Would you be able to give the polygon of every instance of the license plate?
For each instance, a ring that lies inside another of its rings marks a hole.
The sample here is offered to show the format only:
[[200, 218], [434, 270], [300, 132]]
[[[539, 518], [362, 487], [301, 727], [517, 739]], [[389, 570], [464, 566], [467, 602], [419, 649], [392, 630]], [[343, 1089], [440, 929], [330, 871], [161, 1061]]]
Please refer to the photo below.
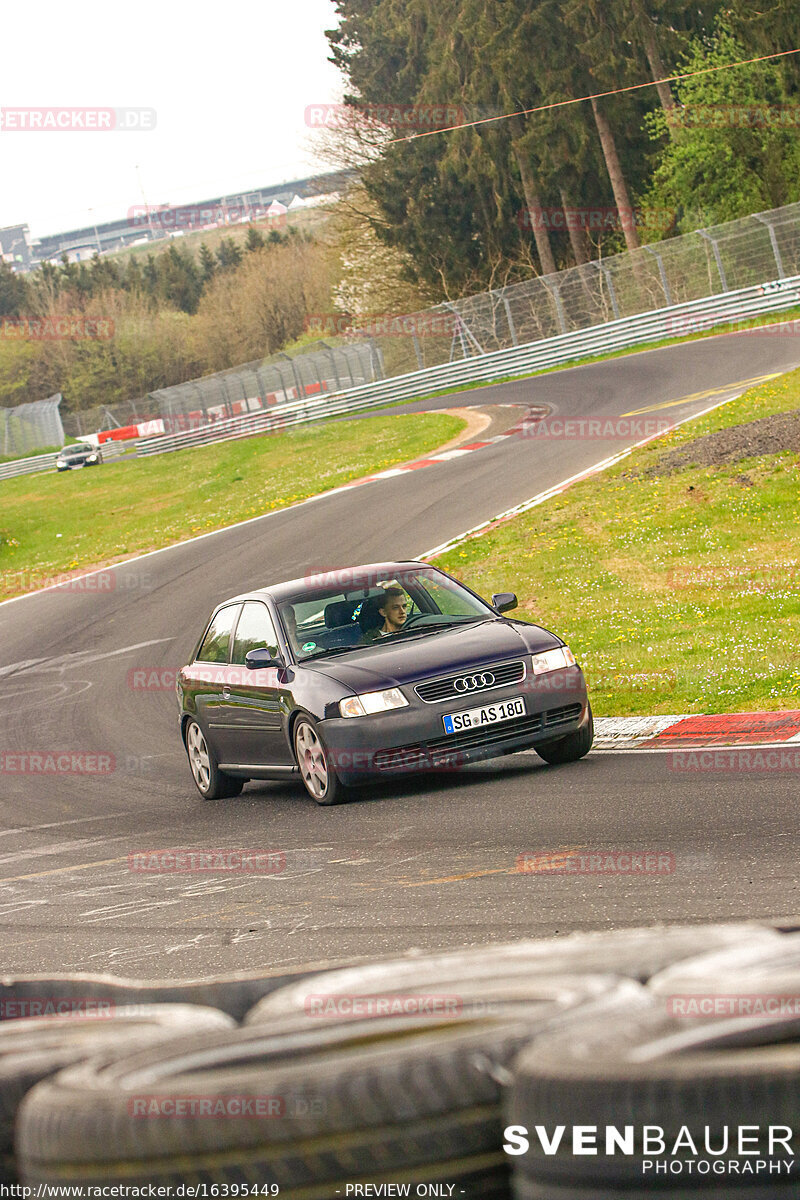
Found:
[[525, 702], [521, 697], [458, 713], [443, 716], [443, 721], [445, 732], [451, 734], [464, 730], [479, 728], [483, 726], [501, 722], [526, 715]]

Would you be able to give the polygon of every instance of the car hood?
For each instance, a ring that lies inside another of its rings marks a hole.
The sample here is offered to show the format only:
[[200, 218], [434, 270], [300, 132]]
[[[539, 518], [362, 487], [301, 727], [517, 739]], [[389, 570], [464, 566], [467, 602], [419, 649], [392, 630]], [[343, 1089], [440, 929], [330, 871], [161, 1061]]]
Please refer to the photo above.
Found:
[[408, 640], [360, 648], [349, 654], [307, 665], [355, 692], [366, 692], [475, 669], [556, 647], [563, 643], [555, 635], [535, 625], [503, 619], [490, 619], [476, 624], [408, 638]]

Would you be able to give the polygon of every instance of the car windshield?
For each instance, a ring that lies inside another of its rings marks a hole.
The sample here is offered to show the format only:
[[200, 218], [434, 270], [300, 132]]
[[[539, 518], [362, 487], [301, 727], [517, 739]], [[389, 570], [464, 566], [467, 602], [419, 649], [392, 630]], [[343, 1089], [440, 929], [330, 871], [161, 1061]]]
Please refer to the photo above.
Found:
[[278, 605], [280, 618], [296, 659], [304, 661], [374, 645], [438, 632], [445, 628], [493, 618], [497, 615], [489, 606], [442, 572], [431, 567], [405, 569], [399, 572], [361, 576], [355, 581], [362, 586], [352, 587], [345, 571], [339, 587], [333, 582], [328, 586], [310, 587]]
[[94, 452], [94, 447], [87, 444], [81, 444], [79, 445], [71, 445], [65, 448], [61, 451], [62, 457], [72, 457]]

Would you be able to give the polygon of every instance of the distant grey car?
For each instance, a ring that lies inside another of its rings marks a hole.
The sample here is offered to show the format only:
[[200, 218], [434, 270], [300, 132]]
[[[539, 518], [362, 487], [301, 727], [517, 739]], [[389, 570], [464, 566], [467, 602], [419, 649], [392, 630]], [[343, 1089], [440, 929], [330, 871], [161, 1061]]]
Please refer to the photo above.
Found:
[[56, 468], [59, 473], [85, 467], [98, 465], [103, 462], [102, 453], [99, 448], [89, 443], [75, 443], [62, 448], [56, 460]]

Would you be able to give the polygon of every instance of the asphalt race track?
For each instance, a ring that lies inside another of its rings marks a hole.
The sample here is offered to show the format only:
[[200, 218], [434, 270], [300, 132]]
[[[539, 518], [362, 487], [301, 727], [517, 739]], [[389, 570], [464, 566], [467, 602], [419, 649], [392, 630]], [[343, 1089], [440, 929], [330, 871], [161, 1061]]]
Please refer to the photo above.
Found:
[[[796, 880], [796, 780], [792, 773], [680, 776], [661, 752], [597, 752], [573, 767], [548, 767], [532, 753], [473, 767], [457, 775], [407, 779], [375, 787], [349, 806], [319, 810], [296, 784], [250, 784], [238, 799], [204, 804], [195, 791], [178, 737], [174, 690], [133, 690], [130, 672], [144, 668], [175, 669], [184, 663], [212, 606], [222, 598], [264, 583], [367, 561], [412, 557], [591, 466], [625, 445], [627, 440], [509, 438], [475, 453], [296, 507], [114, 569], [115, 588], [97, 594], [51, 591], [0, 606], [0, 752], [97, 754], [114, 767], [100, 776], [0, 774], [0, 938], [6, 972], [87, 970], [167, 978], [440, 947], [611, 926], [778, 915], [800, 911]], [[489, 403], [550, 404], [558, 416], [613, 419], [637, 409], [670, 404], [647, 417], [678, 419], [741, 391], [745, 381], [800, 364], [800, 348], [787, 336], [728, 336], [677, 346], [443, 399], [424, 408]], [[514, 870], [519, 853], [576, 848], [656, 851], [674, 855], [675, 871], [659, 877], [530, 876]], [[165, 848], [284, 851], [287, 869], [275, 875], [144, 875], [129, 870], [130, 853]]]

